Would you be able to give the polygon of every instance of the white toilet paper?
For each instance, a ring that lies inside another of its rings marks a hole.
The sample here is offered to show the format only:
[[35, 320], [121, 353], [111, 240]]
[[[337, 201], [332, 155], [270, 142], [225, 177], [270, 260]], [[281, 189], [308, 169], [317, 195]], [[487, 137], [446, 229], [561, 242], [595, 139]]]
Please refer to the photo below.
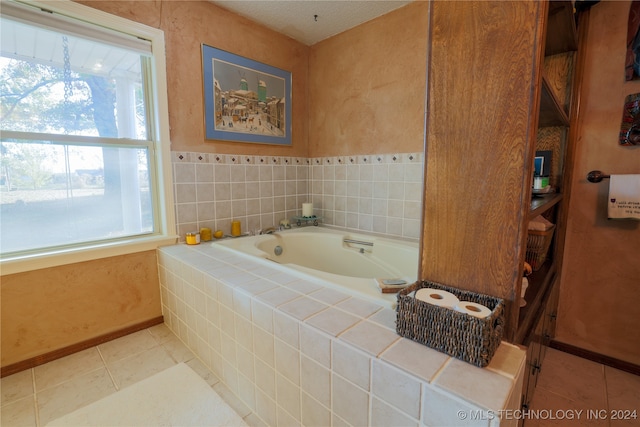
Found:
[[459, 303], [454, 306], [454, 310], [465, 313], [472, 316], [480, 318], [485, 318], [491, 314], [491, 310], [487, 307], [483, 305], [476, 303], [468, 301], [459, 301]]
[[415, 294], [415, 298], [422, 301], [438, 306], [448, 308], [452, 308], [459, 303], [459, 299], [453, 294], [447, 291], [429, 288], [422, 288], [417, 290]]

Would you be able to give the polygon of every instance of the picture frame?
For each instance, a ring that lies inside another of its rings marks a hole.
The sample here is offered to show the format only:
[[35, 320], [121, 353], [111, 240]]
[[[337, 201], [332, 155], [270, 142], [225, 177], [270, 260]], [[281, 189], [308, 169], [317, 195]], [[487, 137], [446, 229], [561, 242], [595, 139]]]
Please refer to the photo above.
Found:
[[205, 139], [266, 144], [291, 145], [291, 73], [287, 71], [206, 45], [202, 43]]

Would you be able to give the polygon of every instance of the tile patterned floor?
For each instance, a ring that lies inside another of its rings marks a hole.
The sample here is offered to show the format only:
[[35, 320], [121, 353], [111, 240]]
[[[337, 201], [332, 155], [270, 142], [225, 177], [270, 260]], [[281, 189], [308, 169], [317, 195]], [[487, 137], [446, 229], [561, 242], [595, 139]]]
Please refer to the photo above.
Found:
[[[548, 349], [533, 398], [530, 417], [524, 419], [524, 427], [577, 426], [616, 427], [621, 426], [640, 426], [640, 377], [623, 371], [553, 349]], [[634, 409], [636, 416], [632, 418]]]
[[[3, 378], [1, 382], [1, 426], [43, 426], [52, 420], [163, 370], [177, 363], [184, 362], [201, 375], [250, 426], [263, 426], [260, 420], [225, 387], [179, 340], [165, 325], [159, 325], [37, 367]], [[532, 411], [538, 411], [538, 419], [531, 417], [524, 420], [524, 427], [573, 426], [596, 426], [601, 427], [640, 426], [640, 377], [549, 348], [532, 403]], [[625, 415], [624, 410], [637, 411], [638, 419], [612, 420], [612, 414]]]
[[178, 363], [184, 362], [196, 372], [251, 426], [259, 426], [263, 425], [244, 404], [234, 397], [230, 392], [193, 354], [165, 325], [158, 325], [22, 372], [1, 379], [1, 396], [0, 423], [3, 427], [16, 426], [22, 427], [33, 426], [42, 426], [59, 417], [157, 373]]

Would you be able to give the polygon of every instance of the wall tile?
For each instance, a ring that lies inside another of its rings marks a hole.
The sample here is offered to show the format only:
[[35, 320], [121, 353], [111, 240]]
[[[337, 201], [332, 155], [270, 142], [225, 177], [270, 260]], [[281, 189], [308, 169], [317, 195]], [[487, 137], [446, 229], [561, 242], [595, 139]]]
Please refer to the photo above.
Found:
[[[228, 232], [230, 219], [241, 219], [244, 229], [250, 231], [277, 225], [280, 220], [300, 214], [300, 204], [312, 200], [324, 224], [364, 231], [371, 231], [397, 237], [413, 237], [415, 226], [402, 222], [420, 220], [414, 208], [390, 210], [384, 203], [391, 199], [407, 202], [421, 202], [422, 162], [419, 154], [404, 153], [312, 158], [294, 158], [275, 156], [248, 156], [173, 152], [172, 157], [175, 184], [177, 227], [183, 242], [186, 231], [208, 226]], [[398, 218], [400, 224], [391, 226], [385, 221], [385, 217]]]

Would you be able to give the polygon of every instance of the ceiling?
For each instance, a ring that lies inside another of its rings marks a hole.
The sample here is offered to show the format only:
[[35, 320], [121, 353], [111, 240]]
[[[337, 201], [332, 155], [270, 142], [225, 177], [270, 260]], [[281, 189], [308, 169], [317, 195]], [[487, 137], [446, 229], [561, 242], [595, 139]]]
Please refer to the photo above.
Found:
[[394, 10], [412, 2], [412, 0], [332, 0], [326, 1], [304, 0], [210, 0], [214, 4], [254, 21], [309, 46]]

